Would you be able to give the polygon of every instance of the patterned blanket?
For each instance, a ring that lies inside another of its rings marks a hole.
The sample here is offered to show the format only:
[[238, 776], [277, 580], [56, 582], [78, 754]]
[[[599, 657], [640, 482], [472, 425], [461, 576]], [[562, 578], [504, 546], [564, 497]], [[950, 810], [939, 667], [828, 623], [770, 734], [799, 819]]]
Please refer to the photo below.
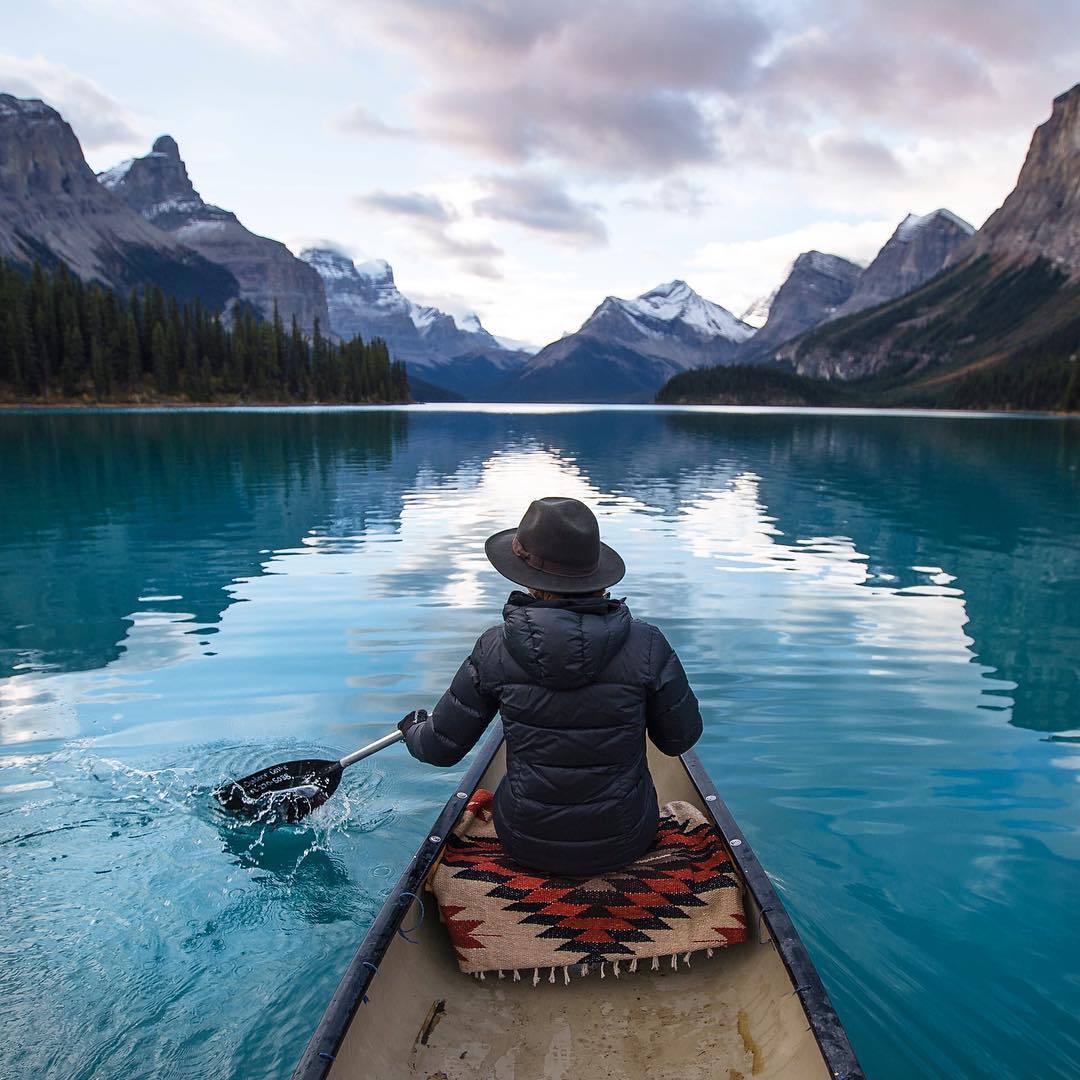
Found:
[[672, 966], [696, 950], [709, 950], [746, 940], [746, 928], [738, 880], [719, 834], [696, 808], [682, 801], [663, 807], [656, 842], [650, 851], [624, 869], [592, 878], [554, 876], [517, 865], [504, 852], [492, 824], [492, 793], [478, 788], [448, 842], [430, 883], [463, 973], [497, 972], [519, 978], [518, 969], [533, 969], [534, 984], [543, 968], [550, 982], [559, 967], [568, 981], [571, 966], [582, 965], [582, 975], [592, 966], [611, 963], [616, 976], [623, 961], [634, 971], [639, 960], [650, 960], [655, 969], [661, 957], [670, 957]]

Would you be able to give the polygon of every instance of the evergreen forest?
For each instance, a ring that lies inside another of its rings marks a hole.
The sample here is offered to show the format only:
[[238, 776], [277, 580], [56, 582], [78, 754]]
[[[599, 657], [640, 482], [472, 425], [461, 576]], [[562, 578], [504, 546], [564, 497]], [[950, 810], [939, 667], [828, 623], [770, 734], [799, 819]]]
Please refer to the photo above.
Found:
[[228, 317], [208, 309], [197, 299], [182, 304], [152, 284], [123, 296], [97, 283], [85, 283], [61, 265], [49, 270], [36, 263], [29, 269], [0, 260], [0, 400], [37, 403], [55, 401], [152, 403], [156, 401], [315, 403], [390, 403], [410, 400], [405, 364], [392, 360], [382, 339], [337, 341], [321, 333], [317, 321], [308, 339], [293, 320], [288, 328], [279, 316], [262, 320], [249, 305], [238, 305]]

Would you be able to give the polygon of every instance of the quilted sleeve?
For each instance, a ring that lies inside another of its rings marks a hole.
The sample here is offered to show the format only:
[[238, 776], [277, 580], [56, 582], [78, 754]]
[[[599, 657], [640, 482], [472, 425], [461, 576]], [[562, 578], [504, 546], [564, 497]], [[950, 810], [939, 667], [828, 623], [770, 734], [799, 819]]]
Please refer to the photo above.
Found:
[[413, 726], [406, 735], [406, 744], [411, 755], [418, 760], [437, 766], [446, 767], [457, 764], [476, 744], [499, 708], [498, 698], [482, 685], [480, 672], [482, 668], [485, 645], [485, 634], [478, 641], [455, 675], [448, 690], [444, 693], [427, 720]]
[[690, 686], [679, 658], [660, 630], [654, 627], [649, 659], [650, 677], [646, 687], [647, 729], [649, 737], [661, 752], [670, 756], [676, 756], [690, 749], [703, 733], [698, 701]]

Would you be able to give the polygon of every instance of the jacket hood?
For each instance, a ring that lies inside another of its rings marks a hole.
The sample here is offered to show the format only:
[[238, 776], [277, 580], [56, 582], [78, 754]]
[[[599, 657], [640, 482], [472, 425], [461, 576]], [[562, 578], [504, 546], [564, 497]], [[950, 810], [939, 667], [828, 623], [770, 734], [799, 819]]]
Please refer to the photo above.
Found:
[[522, 592], [514, 591], [503, 608], [505, 644], [510, 654], [538, 684], [555, 689], [570, 689], [594, 683], [607, 664], [623, 646], [630, 632], [631, 616], [624, 600], [612, 600], [596, 597], [549, 600], [540, 600]]

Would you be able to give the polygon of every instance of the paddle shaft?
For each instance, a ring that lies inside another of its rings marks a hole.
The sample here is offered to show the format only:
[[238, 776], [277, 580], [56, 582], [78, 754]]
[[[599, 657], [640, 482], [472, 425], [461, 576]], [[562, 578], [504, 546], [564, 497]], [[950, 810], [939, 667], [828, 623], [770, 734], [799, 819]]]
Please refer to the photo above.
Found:
[[394, 731], [367, 745], [339, 759], [338, 765], [343, 769], [364, 759], [404, 739], [404, 735], [399, 729]]

